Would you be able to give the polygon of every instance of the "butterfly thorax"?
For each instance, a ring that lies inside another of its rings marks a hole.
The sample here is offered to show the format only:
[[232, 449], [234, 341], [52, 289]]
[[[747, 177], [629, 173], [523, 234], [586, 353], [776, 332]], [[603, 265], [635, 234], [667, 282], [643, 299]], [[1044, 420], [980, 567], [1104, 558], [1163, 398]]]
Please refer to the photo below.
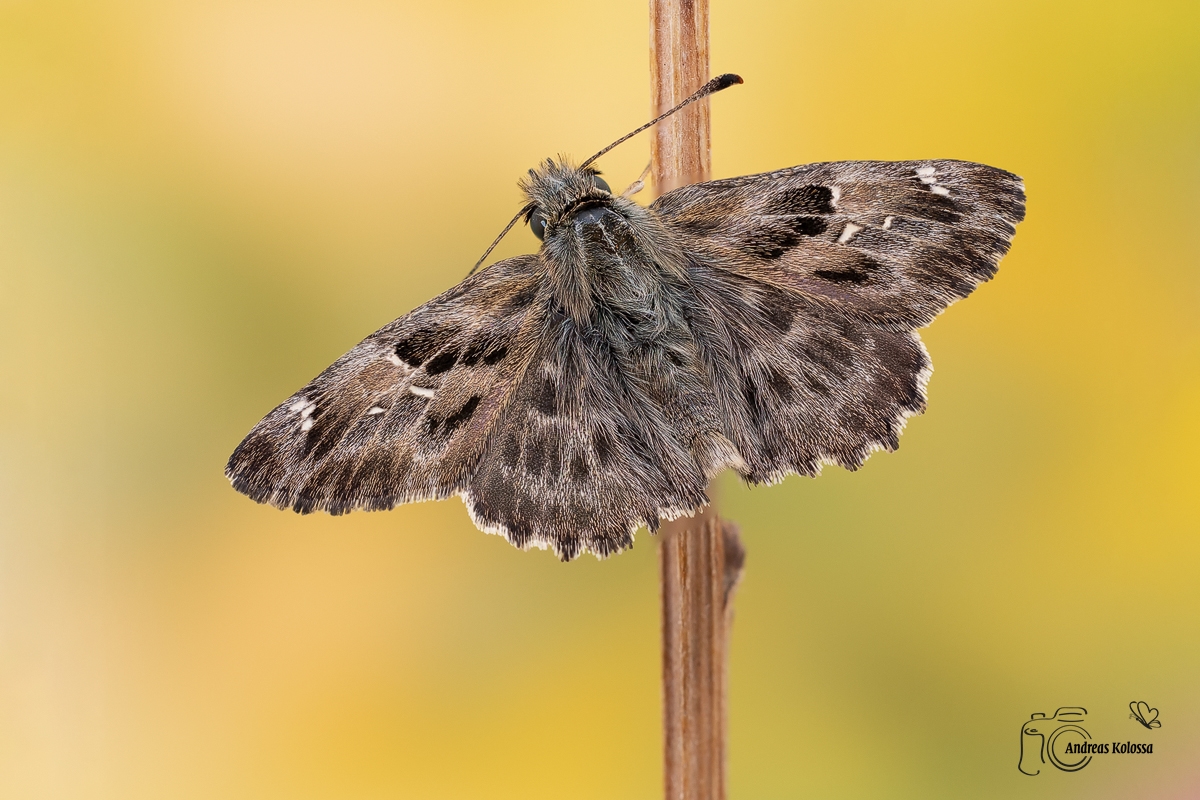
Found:
[[615, 314], [629, 319], [632, 324], [654, 328], [661, 326], [662, 304], [667, 285], [676, 284], [684, 276], [683, 257], [655, 213], [609, 190], [597, 181], [598, 172], [590, 168], [579, 169], [562, 160], [558, 162], [547, 160], [520, 185], [534, 209], [530, 216], [544, 222], [544, 243], [540, 255], [556, 303], [581, 327], [590, 327], [597, 322], [596, 314]]

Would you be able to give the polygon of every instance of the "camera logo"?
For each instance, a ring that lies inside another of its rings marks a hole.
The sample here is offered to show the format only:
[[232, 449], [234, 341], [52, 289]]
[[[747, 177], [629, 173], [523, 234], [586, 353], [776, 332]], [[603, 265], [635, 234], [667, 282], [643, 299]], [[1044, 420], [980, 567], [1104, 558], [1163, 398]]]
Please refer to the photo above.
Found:
[[1078, 707], [1061, 707], [1049, 719], [1042, 713], [1033, 713], [1030, 720], [1022, 725], [1020, 738], [1021, 748], [1019, 770], [1026, 775], [1037, 775], [1048, 761], [1060, 770], [1070, 772], [1081, 770], [1092, 760], [1091, 749], [1083, 745], [1092, 739], [1091, 735], [1081, 725], [1087, 713], [1086, 709]]

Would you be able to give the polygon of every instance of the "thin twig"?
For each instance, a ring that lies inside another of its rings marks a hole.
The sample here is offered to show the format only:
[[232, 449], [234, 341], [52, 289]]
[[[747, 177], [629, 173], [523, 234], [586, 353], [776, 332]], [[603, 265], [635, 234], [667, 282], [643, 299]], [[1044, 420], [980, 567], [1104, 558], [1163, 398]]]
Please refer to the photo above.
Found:
[[[721, 521], [711, 506], [698, 516], [664, 524], [659, 550], [662, 611], [665, 782], [666, 800], [724, 800], [728, 642], [732, 617], [732, 596], [741, 572], [744, 555], [735, 526]], [[707, 0], [651, 0], [651, 67], [655, 116], [675, 105], [705, 83], [709, 72]], [[653, 181], [657, 193], [710, 178], [709, 102], [707, 98], [694, 103], [658, 124], [652, 135]]]

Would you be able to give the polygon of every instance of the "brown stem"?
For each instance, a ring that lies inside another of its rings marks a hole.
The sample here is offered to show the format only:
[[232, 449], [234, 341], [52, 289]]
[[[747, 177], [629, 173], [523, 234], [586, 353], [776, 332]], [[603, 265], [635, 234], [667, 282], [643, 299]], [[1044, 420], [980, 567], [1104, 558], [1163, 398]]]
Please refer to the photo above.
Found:
[[[654, 106], [652, 117], [670, 108], [704, 85], [709, 76], [708, 29], [708, 0], [650, 0], [651, 28], [651, 77]], [[695, 103], [657, 125], [653, 132], [651, 151], [656, 192], [663, 193], [682, 185], [707, 180], [710, 174], [709, 100], [705, 99]]]
[[665, 524], [659, 548], [662, 622], [664, 709], [665, 795], [668, 800], [724, 800], [727, 703], [728, 642], [733, 616], [732, 596], [741, 573], [744, 555], [735, 525], [719, 519], [711, 507], [698, 516]]
[[[744, 555], [735, 525], [721, 521], [711, 506], [700, 515], [664, 524], [659, 549], [662, 608], [665, 786], [667, 800], [724, 800], [728, 640], [732, 618], [732, 596], [741, 572]], [[675, 105], [708, 81], [708, 0], [651, 0], [651, 68], [655, 116]], [[654, 187], [657, 193], [710, 178], [709, 100], [705, 97], [658, 124], [653, 132], [652, 157]]]

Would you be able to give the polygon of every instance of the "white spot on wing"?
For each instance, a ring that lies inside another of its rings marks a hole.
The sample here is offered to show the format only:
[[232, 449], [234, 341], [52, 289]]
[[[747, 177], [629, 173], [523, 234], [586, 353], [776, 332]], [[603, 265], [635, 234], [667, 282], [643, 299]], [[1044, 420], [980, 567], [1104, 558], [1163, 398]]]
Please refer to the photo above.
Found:
[[935, 168], [931, 167], [921, 167], [916, 170], [916, 174], [922, 182], [928, 186], [933, 193], [942, 196], [948, 196], [950, 193], [948, 189], [942, 186], [938, 185], [938, 181], [935, 176], [936, 172]]
[[410, 392], [414, 395], [430, 399], [434, 398], [435, 394], [434, 390], [430, 388], [415, 386], [410, 386]]
[[393, 352], [390, 352], [387, 357], [390, 362], [397, 366], [405, 366], [404, 362]]
[[301, 430], [305, 432], [309, 431], [314, 425], [314, 420], [310, 418], [303, 419], [301, 426]]
[[302, 420], [307, 420], [316, 408], [316, 403], [308, 400], [307, 398], [300, 398], [287, 409], [294, 413], [298, 413]]
[[841, 195], [841, 191], [839, 187], [834, 186], [830, 188], [832, 192], [831, 202], [831, 206], [836, 208], [840, 199]]
[[862, 227], [852, 222], [848, 222], [838, 239], [838, 243], [848, 243], [857, 233], [863, 229]]
[[377, 406], [372, 406], [366, 413], [369, 415], [375, 415], [384, 413], [385, 409], [381, 407]]
[[883, 230], [889, 230], [892, 224], [894, 218], [891, 214], [885, 217], [882, 226]]

